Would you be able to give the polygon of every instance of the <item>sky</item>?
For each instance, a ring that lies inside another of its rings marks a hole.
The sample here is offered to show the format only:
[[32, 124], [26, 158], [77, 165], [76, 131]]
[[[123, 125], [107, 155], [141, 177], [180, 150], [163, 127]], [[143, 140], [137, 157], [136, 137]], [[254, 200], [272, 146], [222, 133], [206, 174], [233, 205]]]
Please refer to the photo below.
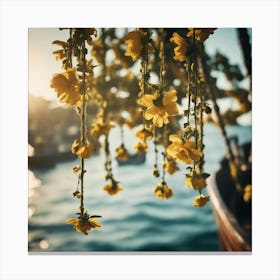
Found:
[[[60, 61], [56, 61], [55, 56], [51, 53], [59, 47], [51, 43], [55, 40], [59, 40], [66, 41], [68, 36], [68, 31], [61, 31], [57, 28], [29, 28], [28, 33], [29, 75], [28, 83], [29, 81], [29, 94], [43, 97], [49, 100], [56, 100], [56, 94], [52, 88], [50, 88], [50, 82], [53, 74], [62, 72]], [[205, 47], [207, 52], [211, 55], [215, 54], [218, 49], [229, 58], [230, 63], [239, 64], [245, 73], [245, 70], [235, 28], [218, 28], [206, 41]], [[218, 86], [225, 88], [231, 87], [225, 79], [219, 79]]]

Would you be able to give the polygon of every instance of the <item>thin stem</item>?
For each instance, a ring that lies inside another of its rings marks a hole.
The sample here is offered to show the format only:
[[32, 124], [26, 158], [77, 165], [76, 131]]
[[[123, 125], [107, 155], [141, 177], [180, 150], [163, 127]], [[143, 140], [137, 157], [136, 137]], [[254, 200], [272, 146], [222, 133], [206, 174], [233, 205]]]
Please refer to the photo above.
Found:
[[[203, 111], [202, 107], [205, 101], [204, 97], [202, 94], [201, 90], [201, 86], [200, 85], [199, 90], [200, 103], [199, 112], [199, 137], [198, 142], [200, 151], [203, 152], [204, 147], [203, 144], [203, 136], [204, 130], [203, 132], [204, 126], [203, 115]], [[204, 158], [204, 153], [199, 162], [198, 169], [199, 167], [199, 172], [201, 173], [203, 172]]]
[[155, 161], [154, 167], [157, 169], [158, 169], [158, 155], [157, 140], [158, 140], [157, 137], [157, 129], [155, 126], [154, 135], [154, 142], [153, 140], [154, 145]]
[[[163, 133], [162, 131], [163, 138], [163, 142], [164, 152], [162, 153], [163, 157], [163, 163], [166, 161], [167, 156], [166, 152], [166, 148], [168, 145], [168, 133], [166, 125], [164, 125], [163, 128]], [[165, 182], [165, 177], [166, 171], [164, 165], [163, 165], [162, 172], [162, 181]]]
[[83, 41], [82, 46], [82, 54], [83, 70], [82, 75], [83, 73], [82, 86], [82, 100], [81, 117], [81, 132], [82, 138], [81, 140], [83, 144], [85, 143], [86, 139], [86, 54], [85, 41]]
[[164, 85], [165, 69], [165, 63], [164, 46], [164, 42], [165, 34], [164, 30], [161, 30], [161, 35], [160, 50], [159, 54], [160, 58], [160, 70], [159, 77], [160, 83], [159, 87], [160, 89], [160, 93], [162, 93], [162, 89], [164, 88], [165, 84]]
[[147, 90], [147, 84], [149, 76], [148, 71], [148, 42], [149, 38], [148, 29], [143, 29], [143, 33], [144, 31], [146, 33], [143, 42], [142, 59], [143, 66], [142, 71], [143, 90], [143, 94], [146, 94]]
[[84, 158], [81, 158], [81, 192], [80, 205], [80, 209], [82, 215], [84, 212], [84, 172], [85, 174], [84, 165]]
[[67, 56], [66, 59], [65, 67], [63, 62], [63, 69], [64, 67], [67, 71], [68, 68], [72, 68], [73, 67], [72, 62], [73, 43], [73, 38], [72, 36], [73, 32], [73, 28], [69, 28], [69, 39], [67, 41], [67, 47], [65, 51]]
[[111, 164], [111, 160], [109, 144], [109, 137], [107, 134], [105, 137], [105, 154], [106, 156], [105, 167], [107, 174], [109, 180], [109, 178], [112, 179], [113, 177], [112, 168]]
[[[194, 78], [195, 82], [195, 87], [194, 102], [193, 101], [194, 105], [194, 118], [195, 134], [195, 140], [196, 150], [198, 147], [198, 132], [197, 125], [198, 127], [197, 120], [197, 79], [196, 75], [194, 75], [195, 79]], [[196, 65], [195, 68], [196, 70]]]
[[187, 122], [189, 126], [190, 120], [190, 112], [191, 96], [190, 88], [191, 74], [191, 60], [189, 57], [187, 64], [188, 69], [187, 70], [187, 78], [188, 82], [187, 87], [187, 95], [188, 99], [187, 110]]
[[[81, 119], [81, 141], [84, 145], [86, 141], [86, 98], [85, 100], [86, 92], [86, 55], [85, 40], [83, 40], [82, 45], [82, 60], [83, 66], [82, 71], [83, 76], [82, 77], [82, 86], [81, 90], [82, 98]], [[81, 192], [80, 209], [82, 215], [84, 212], [84, 181], [85, 167], [84, 158], [81, 158]]]
[[[194, 107], [194, 116], [195, 134], [195, 140], [196, 148], [198, 147], [198, 143], [197, 139], [198, 134], [197, 123], [197, 86], [198, 88], [197, 79], [197, 58], [196, 49], [194, 50], [193, 59], [193, 69], [192, 69], [194, 81], [194, 101], [193, 99]], [[193, 44], [194, 46], [196, 42], [195, 37], [195, 29], [194, 27], [193, 34]]]
[[[165, 182], [165, 175], [166, 173], [165, 168], [163, 165], [162, 172], [162, 182]], [[166, 152], [161, 153], [163, 154], [163, 162], [165, 162], [166, 158]]]

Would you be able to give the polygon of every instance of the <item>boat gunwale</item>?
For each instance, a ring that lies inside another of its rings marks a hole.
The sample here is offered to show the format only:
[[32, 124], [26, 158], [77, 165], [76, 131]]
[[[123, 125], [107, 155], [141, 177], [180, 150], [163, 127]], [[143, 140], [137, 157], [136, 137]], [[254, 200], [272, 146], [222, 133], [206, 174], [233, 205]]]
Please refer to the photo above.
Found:
[[[246, 235], [244, 231], [241, 227], [239, 223], [230, 210], [224, 201], [219, 191], [216, 180], [216, 172], [214, 177], [212, 176], [208, 179], [209, 183], [207, 188], [216, 221], [218, 228], [220, 226], [219, 221], [220, 219], [223, 224], [224, 223], [226, 228], [229, 229], [239, 243], [242, 247], [244, 249], [239, 251], [252, 251], [251, 247], [246, 240]], [[218, 229], [219, 233], [222, 242], [225, 249], [229, 251], [233, 251], [233, 248], [225, 242], [224, 236], [224, 232], [219, 231], [219, 228]]]

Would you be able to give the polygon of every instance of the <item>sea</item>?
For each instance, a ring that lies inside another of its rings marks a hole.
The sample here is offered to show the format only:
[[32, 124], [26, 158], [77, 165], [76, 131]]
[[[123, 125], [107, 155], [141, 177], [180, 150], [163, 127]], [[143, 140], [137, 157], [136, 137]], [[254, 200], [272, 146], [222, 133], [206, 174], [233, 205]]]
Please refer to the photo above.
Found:
[[[180, 170], [173, 175], [166, 175], [166, 182], [173, 191], [173, 196], [166, 200], [159, 200], [153, 193], [155, 186], [161, 180], [152, 176], [154, 162], [153, 143], [149, 143], [149, 150], [144, 164], [119, 166], [116, 160], [112, 159], [113, 171], [116, 178], [123, 187], [123, 191], [113, 196], [103, 191], [103, 187], [106, 183], [104, 176], [104, 154], [101, 152], [85, 161], [86, 170], [84, 187], [85, 195], [85, 207], [89, 214], [103, 216], [97, 219], [102, 224], [101, 228], [91, 230], [87, 236], [75, 231], [71, 225], [64, 223], [67, 219], [75, 217], [79, 209], [79, 200], [72, 195], [77, 183], [77, 175], [72, 173], [72, 168], [80, 162], [76, 160], [56, 164], [53, 168], [43, 170], [35, 169], [29, 169], [28, 230], [28, 247], [29, 253], [96, 253], [119, 253], [124, 252], [133, 253], [150, 252], [166, 254], [170, 253], [209, 252], [221, 252], [217, 229], [210, 202], [204, 207], [193, 207], [193, 200], [198, 193], [192, 189], [185, 187], [184, 176], [187, 167], [180, 163]], [[219, 128], [212, 124], [208, 124], [204, 127], [205, 159], [204, 171], [211, 174], [209, 181], [219, 167], [219, 163], [226, 153], [226, 149]], [[240, 144], [251, 141], [252, 133], [252, 126], [227, 126], [228, 137], [238, 136]], [[125, 127], [125, 145], [131, 153], [137, 141], [134, 136], [135, 129], [130, 130]], [[110, 137], [111, 152], [120, 144], [120, 132], [119, 128], [114, 128]], [[159, 161], [162, 156], [159, 152]]]

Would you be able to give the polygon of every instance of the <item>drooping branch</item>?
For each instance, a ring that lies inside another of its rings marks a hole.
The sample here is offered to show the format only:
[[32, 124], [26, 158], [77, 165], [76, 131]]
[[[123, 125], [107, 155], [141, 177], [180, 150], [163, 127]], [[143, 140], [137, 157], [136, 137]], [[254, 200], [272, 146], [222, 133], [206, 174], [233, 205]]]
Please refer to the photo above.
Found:
[[251, 50], [251, 46], [248, 33], [247, 28], [237, 28], [238, 35], [239, 41], [243, 55], [245, 65], [247, 69], [248, 75], [251, 76], [252, 74], [252, 69]]
[[249, 80], [250, 84], [250, 92], [251, 94], [252, 82], [252, 58], [251, 45], [249, 37], [247, 28], [237, 28], [238, 37], [239, 41], [243, 56], [244, 62], [246, 67]]
[[214, 105], [214, 110], [216, 114], [219, 126], [223, 139], [224, 139], [227, 151], [230, 161], [234, 162], [234, 155], [230, 145], [230, 142], [225, 129], [225, 125], [221, 113], [220, 115], [220, 110], [218, 105], [214, 87], [211, 81], [210, 73], [206, 60], [206, 56], [203, 45], [202, 47], [201, 45], [200, 52], [200, 59], [202, 70], [205, 80], [206, 84], [205, 88], [207, 93], [209, 97], [212, 101]]

